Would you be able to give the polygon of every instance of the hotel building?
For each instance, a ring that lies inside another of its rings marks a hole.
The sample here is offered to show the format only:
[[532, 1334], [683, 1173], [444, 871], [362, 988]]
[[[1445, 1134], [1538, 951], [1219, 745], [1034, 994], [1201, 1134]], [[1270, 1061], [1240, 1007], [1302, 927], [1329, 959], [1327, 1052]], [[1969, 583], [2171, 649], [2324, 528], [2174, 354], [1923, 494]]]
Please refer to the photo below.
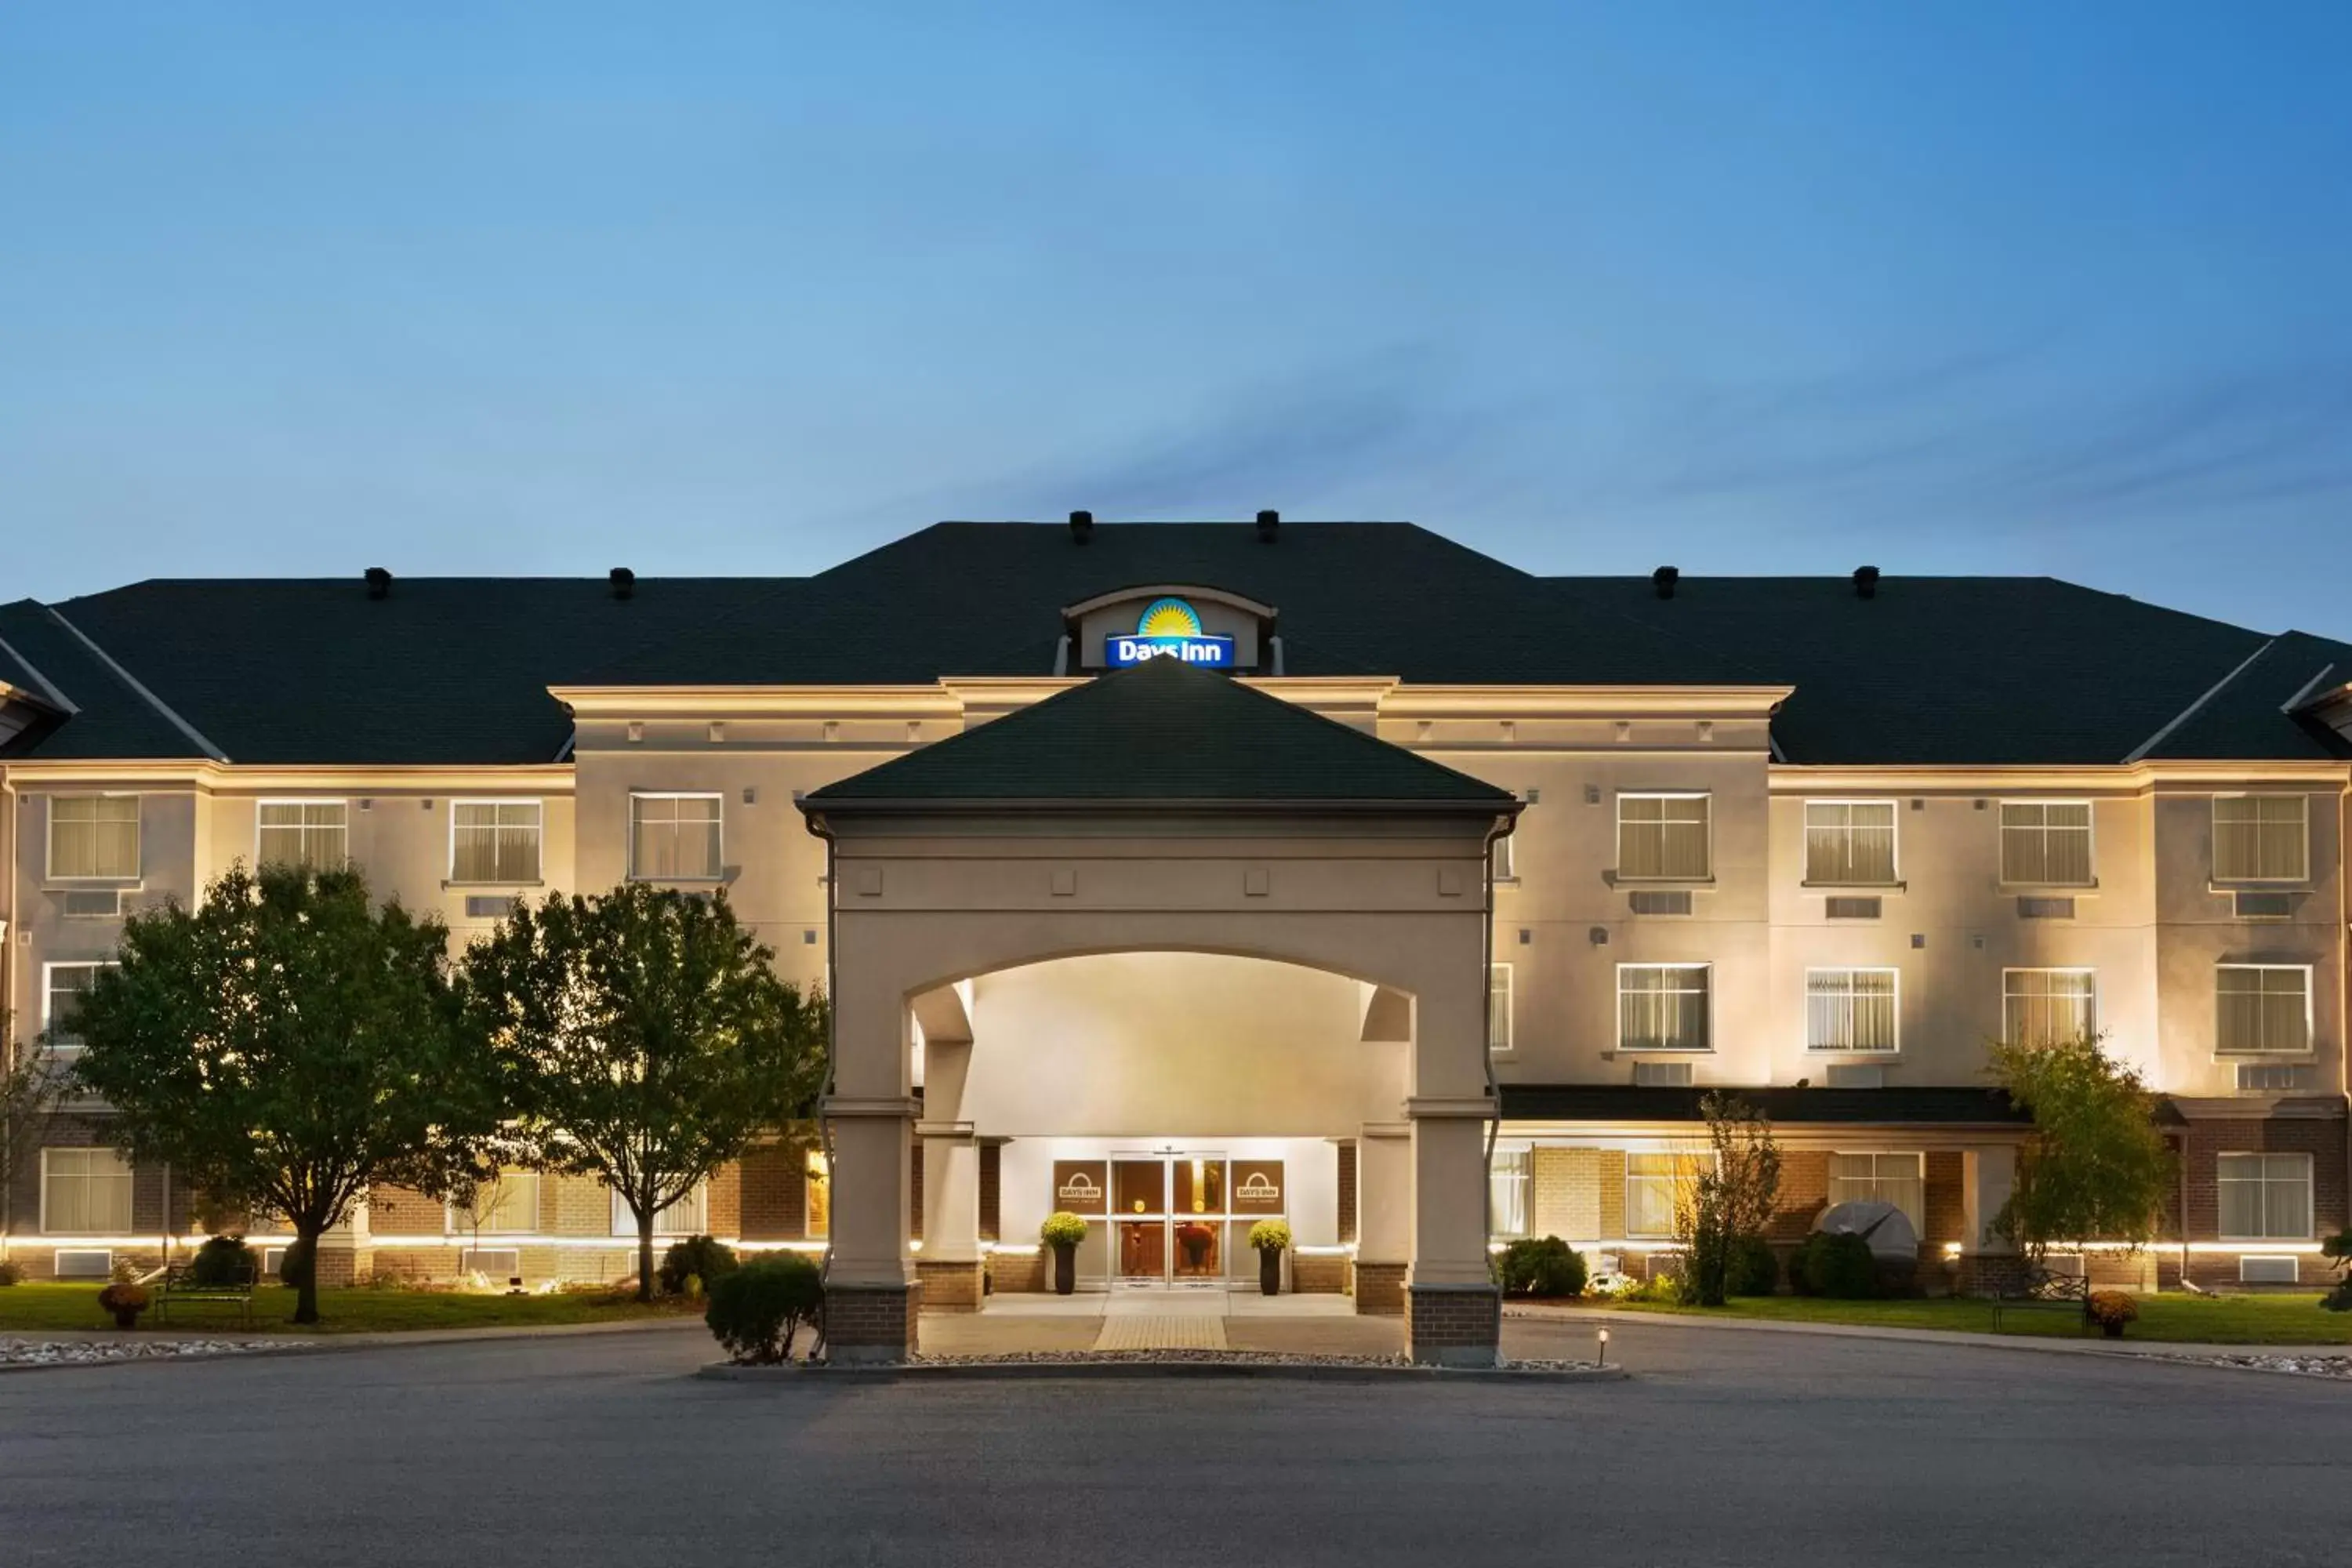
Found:
[[[2045, 578], [1541, 578], [1404, 523], [1105, 524], [941, 523], [806, 579], [155, 580], [62, 603], [0, 606], [0, 896], [5, 995], [27, 1047], [73, 1052], [73, 1001], [137, 909], [200, 889], [236, 860], [356, 861], [379, 892], [442, 915], [463, 943], [520, 899], [637, 880], [726, 894], [795, 982], [828, 987], [837, 1021], [829, 1147], [760, 1149], [663, 1221], [742, 1244], [827, 1249], [837, 1351], [887, 1355], [916, 1340], [918, 1315], [1045, 1285], [1035, 1229], [1056, 1208], [1087, 1215], [1084, 1288], [1191, 1289], [1255, 1277], [1248, 1226], [1284, 1216], [1297, 1237], [1288, 1283], [1407, 1318], [1416, 1355], [1475, 1362], [1496, 1342], [1488, 1246], [1511, 1235], [1556, 1235], [1632, 1274], [1671, 1248], [1673, 1194], [1700, 1156], [1700, 1096], [1737, 1088], [1769, 1111], [1786, 1154], [1778, 1238], [1794, 1242], [1829, 1204], [1875, 1197], [1912, 1219], [1928, 1289], [1983, 1289], [2016, 1265], [1988, 1225], [2008, 1194], [2025, 1121], [1986, 1079], [1986, 1041], [2095, 1030], [2158, 1091], [2180, 1178], [2166, 1242], [2089, 1265], [2151, 1286], [2317, 1283], [2319, 1237], [2347, 1226], [2345, 838], [2352, 791], [2352, 645], [2252, 631]], [[472, 1216], [395, 1190], [329, 1240], [328, 1276], [615, 1277], [631, 1269], [630, 1223], [593, 1181], [516, 1174]], [[7, 1196], [9, 1253], [37, 1276], [89, 1274], [201, 1233], [197, 1198], [104, 1147], [102, 1105], [68, 1105]]]

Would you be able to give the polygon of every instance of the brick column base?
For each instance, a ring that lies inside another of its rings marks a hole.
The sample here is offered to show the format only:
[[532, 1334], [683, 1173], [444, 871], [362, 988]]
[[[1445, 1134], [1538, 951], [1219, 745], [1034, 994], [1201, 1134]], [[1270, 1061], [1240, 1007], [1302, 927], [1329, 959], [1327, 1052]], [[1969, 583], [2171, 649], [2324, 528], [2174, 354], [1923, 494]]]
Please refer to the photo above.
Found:
[[1413, 1286], [1408, 1292], [1408, 1333], [1411, 1359], [1417, 1363], [1470, 1367], [1494, 1366], [1497, 1361], [1500, 1316], [1500, 1293], [1494, 1286]]
[[919, 1351], [919, 1316], [922, 1286], [919, 1283], [901, 1286], [827, 1286], [824, 1305], [826, 1355], [834, 1363], [887, 1363], [905, 1360]]
[[1358, 1259], [1353, 1266], [1353, 1289], [1357, 1315], [1405, 1316], [1404, 1287], [1408, 1266], [1402, 1263], [1369, 1262]]
[[1965, 1254], [1958, 1258], [1953, 1289], [1961, 1296], [1982, 1297], [2021, 1292], [2029, 1283], [2032, 1267], [2022, 1256], [2012, 1254]]
[[920, 1310], [935, 1312], [963, 1313], [978, 1312], [982, 1304], [982, 1265], [977, 1259], [967, 1261], [919, 1259], [917, 1266], [921, 1292]]
[[373, 1272], [373, 1255], [372, 1249], [321, 1245], [314, 1255], [316, 1282], [321, 1289], [345, 1289], [371, 1279]]

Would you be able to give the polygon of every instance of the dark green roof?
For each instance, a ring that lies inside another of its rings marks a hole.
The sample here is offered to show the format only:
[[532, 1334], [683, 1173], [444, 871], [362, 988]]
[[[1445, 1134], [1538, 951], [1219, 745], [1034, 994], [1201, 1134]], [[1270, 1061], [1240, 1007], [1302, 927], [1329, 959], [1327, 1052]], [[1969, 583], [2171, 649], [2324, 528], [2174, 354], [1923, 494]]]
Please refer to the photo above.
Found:
[[902, 803], [1045, 801], [1133, 805], [1226, 803], [1479, 807], [1490, 812], [1515, 809], [1510, 793], [1216, 673], [1160, 658], [1090, 680], [1027, 708], [812, 792], [804, 798], [813, 808]]
[[[2031, 1116], [2001, 1089], [1979, 1086], [1894, 1086], [1873, 1089], [1771, 1086], [1724, 1090], [1757, 1107], [1775, 1124], [1945, 1124], [1948, 1125], [2030, 1124]], [[1498, 1093], [1503, 1120], [1613, 1123], [1699, 1122], [1705, 1118], [1700, 1105], [1709, 1089], [1613, 1084], [1502, 1085]]]

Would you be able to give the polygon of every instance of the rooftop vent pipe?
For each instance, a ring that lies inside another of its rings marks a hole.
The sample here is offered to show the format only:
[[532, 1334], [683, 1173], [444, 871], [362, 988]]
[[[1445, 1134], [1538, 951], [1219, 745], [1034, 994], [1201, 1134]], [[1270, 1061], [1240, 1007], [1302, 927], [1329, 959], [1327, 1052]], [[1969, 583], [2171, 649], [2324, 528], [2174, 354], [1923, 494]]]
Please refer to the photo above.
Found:
[[623, 566], [612, 568], [608, 574], [612, 597], [617, 600], [627, 600], [632, 598], [634, 594], [635, 574], [632, 569]]
[[1662, 565], [1653, 573], [1653, 581], [1656, 596], [1661, 599], [1670, 599], [1675, 596], [1679, 576], [1679, 569], [1672, 565]]
[[388, 570], [380, 566], [371, 566], [364, 571], [367, 596], [370, 600], [382, 600], [388, 597], [393, 579], [392, 574]]
[[1256, 522], [1257, 537], [1261, 542], [1271, 543], [1276, 540], [1280, 520], [1278, 511], [1271, 510], [1262, 510], [1256, 513]]
[[1077, 544], [1083, 545], [1089, 542], [1094, 525], [1094, 518], [1090, 510], [1074, 510], [1069, 513], [1068, 521], [1073, 542]]
[[1856, 569], [1853, 574], [1853, 580], [1856, 595], [1863, 599], [1874, 599], [1881, 570], [1874, 565], [1864, 565]]

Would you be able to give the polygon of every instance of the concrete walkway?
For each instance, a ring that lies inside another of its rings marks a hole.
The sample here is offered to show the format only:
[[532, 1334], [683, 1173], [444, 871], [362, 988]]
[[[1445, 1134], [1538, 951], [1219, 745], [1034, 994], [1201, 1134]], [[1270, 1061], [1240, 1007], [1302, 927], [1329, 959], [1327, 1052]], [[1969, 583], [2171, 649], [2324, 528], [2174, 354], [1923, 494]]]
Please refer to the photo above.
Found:
[[1255, 1291], [1179, 1289], [1081, 1293], [1067, 1297], [1024, 1293], [990, 1296], [978, 1314], [926, 1313], [920, 1325], [922, 1349], [933, 1354], [982, 1354], [1085, 1350], [1221, 1349], [1339, 1355], [1401, 1355], [1405, 1342], [1402, 1319], [1358, 1317], [1351, 1297], [1318, 1293], [1265, 1297]]

